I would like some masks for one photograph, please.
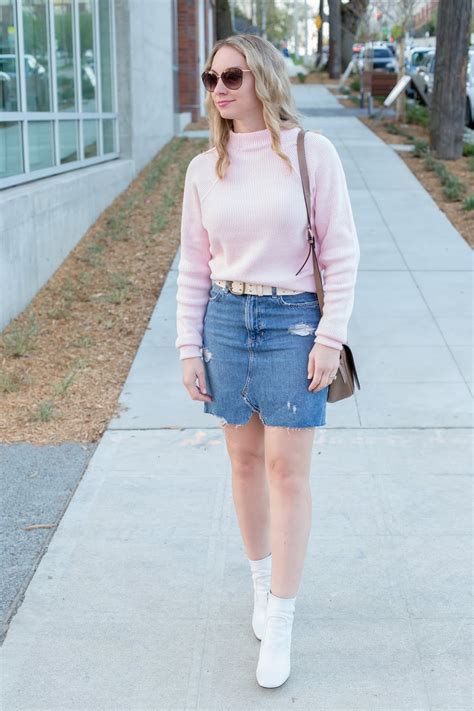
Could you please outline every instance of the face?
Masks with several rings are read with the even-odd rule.
[[[234,90],[227,88],[220,77],[214,90],[211,95],[213,101],[222,118],[232,119],[234,123],[234,130],[239,124],[247,125],[262,121],[262,104],[255,93],[255,81],[252,72],[245,70],[241,87]],[[224,46],[219,49],[214,56],[210,70],[220,75],[225,70],[232,67],[239,67],[243,69],[249,69],[244,56],[234,48],[229,46]]]

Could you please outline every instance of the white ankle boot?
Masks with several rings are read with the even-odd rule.
[[[248,559],[252,575],[254,590],[254,605],[252,619],[252,628],[257,639],[261,640],[263,633],[267,603],[267,599],[271,583],[271,574],[272,554],[270,553],[267,557],[257,560]]]
[[[256,671],[256,677],[260,687],[273,688],[281,685],[289,678],[291,667],[290,657],[291,653],[291,638],[296,598],[279,598],[269,591],[265,625],[260,648],[258,663]]]

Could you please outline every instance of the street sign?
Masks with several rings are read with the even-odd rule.
[[[315,19],[315,24],[318,31],[320,30],[322,22],[321,19],[320,15],[318,14]]]

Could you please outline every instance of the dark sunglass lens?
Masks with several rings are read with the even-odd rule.
[[[239,88],[242,82],[243,74],[241,70],[237,69],[231,69],[224,72],[222,76],[223,80],[225,84],[228,88],[233,89]]]
[[[213,73],[209,72],[203,72],[201,76],[203,83],[205,87],[208,91],[213,91],[217,84],[217,79],[215,75]]]

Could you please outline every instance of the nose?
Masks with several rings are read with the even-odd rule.
[[[227,90],[227,88],[222,80],[222,79],[220,76],[217,81],[216,88],[215,86],[214,92],[217,93],[222,93],[222,90],[224,90],[224,94]]]

